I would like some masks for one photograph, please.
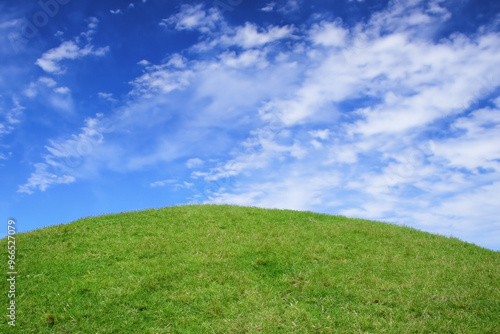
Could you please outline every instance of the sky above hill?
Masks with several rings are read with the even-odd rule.
[[[385,221],[457,238],[500,251],[500,5],[499,1],[433,0],[337,0],[287,0],[265,1],[234,0],[198,1],[84,1],[66,0],[18,1],[9,0],[0,2],[0,220],[16,219],[19,232],[67,222],[86,216],[191,203],[222,203],[320,212]]]

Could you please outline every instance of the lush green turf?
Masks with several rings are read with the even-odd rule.
[[[0,332],[39,333],[407,333],[500,333],[500,254],[456,240],[388,224],[312,213],[226,206],[183,206],[82,219],[72,223],[16,235],[18,277],[16,284],[17,320],[14,330],[7,325],[7,280],[1,282],[2,319]],[[7,243],[4,238],[0,243],[2,253],[7,254]]]

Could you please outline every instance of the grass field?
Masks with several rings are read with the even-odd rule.
[[[3,309],[0,333],[344,333],[500,333],[500,254],[457,240],[389,224],[313,213],[228,206],[203,205],[174,207],[81,219],[69,224],[54,226],[16,235],[16,328],[7,325],[8,283],[5,278],[0,285]],[[7,271],[7,242],[4,238],[0,243],[4,261],[4,278]]]

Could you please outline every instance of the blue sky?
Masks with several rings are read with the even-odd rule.
[[[500,5],[498,1],[432,0],[312,1],[290,0],[262,1],[234,0],[206,1],[79,1],[71,0],[11,1],[0,2],[0,219],[16,218],[20,232],[67,222],[86,216],[193,203],[222,203],[312,211],[386,221],[464,240],[500,251],[500,40]]]

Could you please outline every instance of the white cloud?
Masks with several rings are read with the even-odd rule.
[[[75,42],[71,41],[65,41],[59,46],[55,48],[51,49],[44,53],[41,57],[37,59],[35,63],[42,68],[45,72],[57,74],[64,73],[65,71],[60,64],[62,60],[69,59],[73,60],[80,58],[91,55],[99,56],[103,56],[109,49],[108,47],[98,48],[94,50],[93,46],[87,45],[82,48],[78,47]]]
[[[36,86],[36,83],[32,82],[31,82],[29,86],[23,91],[23,94],[30,98],[34,98],[38,94],[38,90]]]
[[[25,96],[30,97],[28,98],[33,99],[40,95],[42,97],[38,100],[43,100],[44,103],[48,103],[53,109],[67,113],[74,113],[74,103],[71,94],[71,89],[68,87],[57,87],[57,82],[51,78],[47,77],[41,77],[36,81],[30,83],[27,88],[25,88],[23,92]]]
[[[298,0],[286,0],[285,4],[282,5],[277,7],[277,12],[281,13],[286,15],[289,14],[296,12],[300,9],[300,1]]]
[[[500,131],[500,109],[485,108],[472,112],[469,116],[457,119],[451,126],[459,131],[465,131],[465,133],[437,142],[434,149],[435,155],[440,158],[446,159],[452,167],[467,168],[468,170],[477,172],[478,168],[485,169],[493,169],[500,173]]]
[[[459,113],[473,101],[484,96],[482,84],[475,83],[491,74],[499,76],[500,72],[492,61],[492,56],[500,51],[500,37],[496,35],[482,36],[478,42],[470,40],[464,36],[457,36],[434,45],[417,41],[412,43],[408,42],[409,38],[402,35],[381,38],[363,51],[372,56],[363,59],[362,63],[368,74],[387,76],[387,80],[382,79],[376,82],[380,88],[372,88],[379,90],[383,88],[387,90],[384,103],[358,111],[363,118],[353,126],[352,131],[369,135],[386,132],[401,132],[430,123],[445,116]],[[477,63],[472,54],[484,60]],[[464,71],[456,71],[460,66],[464,66]],[[400,91],[399,96],[393,93]],[[444,100],[441,96],[448,96]]]
[[[11,19],[0,23],[0,29],[5,29],[15,27],[19,25],[20,21],[19,19]]]
[[[266,57],[266,52],[261,50],[251,49],[253,50],[247,50],[237,55],[235,51],[225,53],[220,56],[222,63],[226,66],[236,68],[240,68],[252,66],[256,66],[260,68],[265,68],[268,64]]]
[[[161,21],[159,25],[169,28],[173,25],[176,30],[198,30],[202,32],[208,32],[214,29],[216,25],[222,18],[219,12],[213,8],[205,10],[203,4],[199,4],[194,6],[188,5],[182,5],[179,13]]]
[[[68,41],[63,43],[58,47],[50,50],[43,54],[41,58],[37,59],[36,64],[40,66],[44,71],[51,73],[55,73],[62,72],[58,62],[64,59],[75,59],[80,56],[80,50],[78,46],[72,41]]]
[[[194,187],[195,185],[194,183],[190,183],[185,181],[182,183],[177,183],[175,186],[175,188],[176,190],[181,189],[189,189]]]
[[[228,161],[216,167],[212,167],[207,173],[193,173],[192,175],[196,177],[202,176],[207,181],[213,181],[229,177],[234,177],[244,173],[251,172],[271,166],[275,162],[286,159],[299,160],[303,159],[308,153],[307,146],[296,140],[290,138],[289,133],[285,132],[276,133],[271,129],[267,127],[252,132],[252,136],[243,142],[235,158]]]
[[[432,211],[440,215],[448,217],[459,217],[455,223],[461,227],[468,227],[470,230],[470,225],[466,221],[473,221],[479,223],[484,226],[492,223],[500,227],[498,220],[494,218],[498,211],[498,194],[500,194],[500,182],[495,182],[477,188],[470,192],[458,194],[449,199],[443,201]],[[477,204],[481,202],[481,208],[479,211]]]
[[[93,34],[95,34],[99,20],[94,17],[88,18],[88,30],[80,34],[81,36],[85,37],[87,43],[81,47],[80,44],[83,44],[80,37],[76,37],[75,40],[67,41],[62,42],[59,46],[51,49],[42,54],[42,56],[36,60],[35,64],[42,68],[46,73],[59,74],[64,73],[65,71],[61,64],[64,60],[73,60],[89,56],[104,56],[109,50],[109,46],[97,48],[90,44]]]
[[[309,173],[306,168],[295,166],[290,166],[289,170],[281,175],[273,181],[264,181],[266,180],[252,182],[248,187],[246,185],[236,186],[230,191],[215,192],[209,196],[208,202],[220,204],[232,204],[270,208],[288,209],[297,210],[310,210],[315,207],[325,205],[323,193],[332,191],[340,182],[337,174],[330,172],[318,172],[314,177]],[[272,173],[273,178],[278,175]]]
[[[110,13],[114,15],[120,14],[124,14],[123,13],[121,9],[116,9],[118,10],[110,10]]]
[[[211,49],[218,46],[239,46],[246,49],[257,47],[261,47],[269,43],[287,38],[292,37],[296,27],[290,26],[269,26],[264,29],[248,21],[245,25],[237,27],[231,27],[224,21],[219,11],[213,8],[206,10],[202,4],[193,6],[189,5],[182,5],[179,13],[161,21],[160,25],[168,28],[173,27],[177,30],[196,30],[204,34],[205,38],[192,49],[200,51]]]
[[[260,9],[263,11],[266,12],[272,12],[274,8],[276,5],[275,1],[270,3],[266,4],[266,6]]]
[[[54,93],[55,92],[59,94],[69,94],[71,90],[67,87],[58,87],[54,89]]]
[[[163,180],[154,182],[149,185],[152,187],[162,187],[166,185],[175,183],[177,182],[176,180],[168,179],[167,180]]]
[[[167,93],[177,89],[181,89],[189,84],[192,72],[188,71],[184,71],[172,70],[167,65],[163,66],[149,68],[146,73],[132,81],[131,83],[135,88],[132,93],[147,96],[152,96],[152,94],[160,92],[163,93]]]
[[[56,81],[51,78],[47,77],[40,77],[38,80],[39,82],[44,84],[48,87],[53,87],[57,85]]]
[[[104,138],[103,134],[109,130],[109,125],[104,118],[102,114],[97,114],[95,118],[86,118],[85,125],[78,134],[72,136],[68,139],[54,140],[50,140],[50,145],[45,146],[49,154],[44,156],[44,162],[35,164],[35,170],[28,179],[26,183],[18,187],[18,192],[30,194],[37,190],[44,191],[51,186],[58,184],[68,184],[76,181],[77,177],[80,177],[82,172],[79,168],[84,168],[85,159],[95,153],[103,142]]]
[[[112,98],[113,94],[109,93],[99,92],[98,95],[101,98],[107,99]]]
[[[326,140],[329,138],[330,134],[330,130],[328,129],[325,129],[321,130],[317,130],[309,131],[309,133],[313,138],[317,138],[322,140]]]
[[[47,77],[41,77],[35,82],[31,82],[29,85],[23,92],[27,97],[32,98],[36,97],[40,91],[41,90],[43,91],[45,87],[54,88],[57,84],[57,82],[51,78]],[[43,86],[40,85],[43,84]]]
[[[23,111],[25,108],[20,103],[17,97],[12,97],[12,102],[11,106],[8,111],[4,111],[0,107],[0,136],[10,134],[21,121],[21,119],[23,116]]]
[[[99,92],[98,95],[99,98],[106,100],[110,102],[114,103],[118,102],[118,100],[114,98],[113,99],[113,94],[109,93]]]
[[[201,167],[204,163],[204,161],[198,158],[192,158],[194,159],[189,159],[186,163],[186,167],[190,169],[198,167]]]
[[[66,114],[74,114],[75,108],[74,102],[69,90],[65,90],[64,88],[59,92],[54,89],[55,94],[45,97],[51,106],[56,110],[62,112]]]
[[[88,28],[90,29],[91,33],[95,33],[96,30],[98,26],[99,20],[95,17],[91,17],[86,21],[90,22],[88,24]]]
[[[238,27],[232,37],[223,36],[220,41],[223,45],[237,45],[247,49],[261,46],[278,40],[291,37],[295,28],[292,26],[284,26],[280,27],[276,26],[270,26],[265,29],[260,29],[254,24],[247,22],[244,26]]]
[[[387,10],[374,13],[370,19],[369,26],[372,31],[379,36],[385,31],[393,33],[409,32],[414,35],[426,37],[432,37],[441,24],[449,19],[451,15],[448,10],[440,6],[440,0],[432,1],[426,6],[422,0],[413,0],[409,1],[393,1],[389,2]]]
[[[50,166],[43,163],[36,163],[35,166],[35,172],[31,174],[26,184],[19,186],[18,191],[19,193],[23,193],[32,194],[36,188],[37,189],[43,192],[49,187],[53,185],[62,184],[67,184],[75,182],[75,178],[73,176],[65,175],[59,175],[49,172]]]
[[[185,68],[187,65],[187,59],[180,55],[176,53],[171,56],[166,64],[167,66],[171,66],[175,68]]]
[[[319,44],[326,46],[333,47],[344,47],[348,33],[348,30],[341,27],[341,22],[328,22],[322,21],[321,23],[316,25],[311,29],[310,36],[314,43]]]
[[[156,93],[166,93],[186,87],[190,82],[193,72],[188,69],[184,69],[187,65],[187,60],[178,54],[171,55],[166,63],[159,65],[153,65],[145,59],[137,63],[144,66],[144,74],[130,82],[135,88],[130,93],[135,95],[152,96]]]

